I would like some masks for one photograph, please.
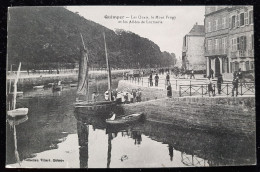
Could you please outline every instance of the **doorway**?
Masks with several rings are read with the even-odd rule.
[[[216,57],[215,60],[215,77],[219,77],[218,76],[220,73],[220,61],[218,57]]]

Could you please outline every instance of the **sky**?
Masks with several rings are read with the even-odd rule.
[[[106,27],[112,30],[119,29],[123,29],[138,34],[139,36],[147,38],[155,43],[160,47],[161,51],[167,51],[170,53],[175,53],[177,58],[181,57],[183,41],[183,37],[191,30],[193,26],[196,22],[200,25],[204,25],[205,6],[68,6],[67,9],[73,12],[78,12],[78,14],[89,20],[93,21]],[[113,18],[115,16],[118,18]]]

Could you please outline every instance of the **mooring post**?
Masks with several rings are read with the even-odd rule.
[[[229,95],[228,90],[228,82],[227,85],[227,95]]]
[[[203,85],[201,85],[202,93],[202,98],[203,96]]]
[[[179,95],[181,98],[181,85],[179,85]]]
[[[190,83],[190,97],[191,95],[191,81]]]
[[[242,95],[242,82],[240,83],[241,87],[241,97]]]

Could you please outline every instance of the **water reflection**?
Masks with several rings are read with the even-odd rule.
[[[104,119],[92,116],[87,117],[79,119],[81,123],[94,129],[88,132],[95,132],[94,128],[98,129],[100,134],[95,137],[107,137],[107,144],[103,143],[103,146],[107,147],[107,168],[112,167],[158,167],[163,166],[167,167],[194,166],[206,166],[247,164],[254,163],[254,149],[252,146],[253,142],[252,138],[248,139],[236,136],[228,135],[221,135],[182,128],[178,128],[175,126],[155,122],[147,121],[143,124],[139,124],[124,126],[118,126],[114,127],[108,126],[104,123]],[[86,161],[93,158],[95,159],[99,153],[97,150],[96,154],[88,154],[88,159],[80,157],[81,163],[87,163]],[[82,132],[83,127],[78,127],[78,134]],[[242,145],[230,144],[233,140]],[[145,159],[146,156],[140,155],[141,152],[150,157]],[[79,134],[79,140],[82,134]],[[101,135],[100,131],[104,131]],[[241,149],[245,149],[242,153]],[[102,165],[96,167],[103,167]]]
[[[28,120],[28,116],[26,114],[25,116],[21,116],[13,118],[7,118],[7,122],[9,123],[10,128],[9,128],[10,130],[13,134],[14,150],[13,158],[14,156],[15,158],[15,162],[17,162],[20,166],[20,158],[18,150],[17,139],[17,137],[16,126],[27,121]],[[11,146],[10,144],[9,146]]]

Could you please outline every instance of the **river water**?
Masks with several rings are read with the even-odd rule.
[[[176,127],[172,125],[149,121],[128,126],[123,126],[115,128],[107,127],[104,119],[93,116],[88,116],[80,114],[75,114],[73,104],[76,98],[76,88],[67,87],[60,92],[52,92],[51,89],[37,90],[29,90],[25,92],[23,97],[18,99],[18,106],[24,106],[29,108],[28,118],[24,119],[23,118],[16,120],[21,123],[11,126],[12,120],[7,120],[6,127],[6,167],[33,168],[119,168],[160,167],[182,167],[205,166],[234,165],[255,164],[255,140],[251,138],[240,137],[231,135],[222,135]],[[98,83],[98,92],[103,93],[107,88],[106,81]],[[96,84],[93,84],[89,86],[91,91],[96,90]],[[113,88],[117,88],[117,82],[113,82]]]

